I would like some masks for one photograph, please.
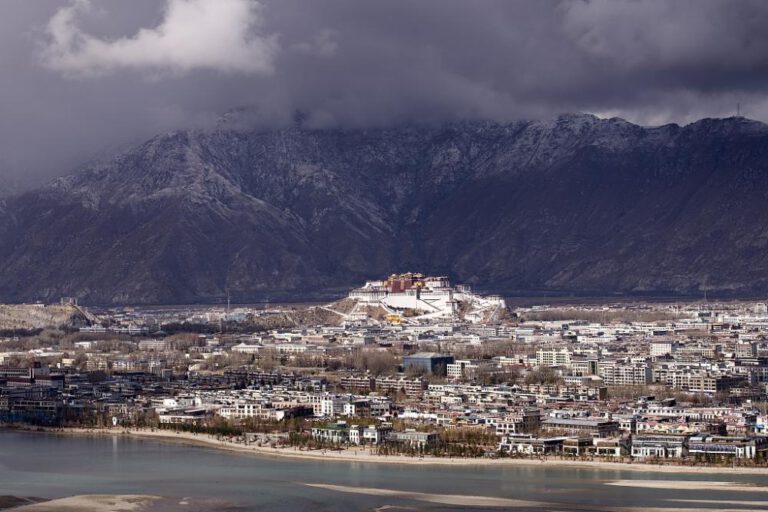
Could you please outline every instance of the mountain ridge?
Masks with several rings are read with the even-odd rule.
[[[702,290],[750,294],[768,290],[768,262],[763,255],[768,239],[763,205],[768,193],[768,125],[742,118],[705,119],[683,126],[641,127],[620,119],[578,114],[560,116],[554,120],[507,123],[468,121],[434,125],[362,129],[309,129],[296,126],[275,130],[228,129],[225,124],[211,131],[178,131],[159,135],[129,150],[32,191],[8,197],[0,210],[0,299],[7,301],[52,300],[61,295],[76,296],[88,304],[214,302],[229,293],[240,301],[331,294],[368,278],[408,269],[445,273],[460,281],[496,291],[553,291],[621,293],[697,293]]]

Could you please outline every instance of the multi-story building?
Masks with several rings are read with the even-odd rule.
[[[768,437],[761,436],[755,437],[730,437],[711,435],[700,435],[689,438],[689,454],[693,456],[710,457],[723,457],[745,459],[754,459],[759,456],[763,458],[768,451]]]
[[[338,444],[346,444],[349,440],[349,430],[345,424],[333,424],[323,427],[318,427],[312,428],[311,433],[313,439]]]
[[[538,366],[569,366],[572,361],[572,353],[567,347],[562,347],[558,348],[543,348],[536,351],[536,361]]]
[[[663,383],[673,388],[680,389],[696,393],[705,393],[712,394],[724,391],[743,383],[746,377],[726,375],[713,375],[709,373],[700,371],[686,371],[682,370],[668,373]]]
[[[585,360],[572,360],[571,365],[571,374],[574,376],[578,376],[582,377],[587,376],[596,375],[598,371],[598,363],[596,359],[589,359]]]
[[[426,447],[438,441],[439,437],[437,433],[433,432],[422,432],[411,429],[407,429],[402,432],[391,432],[388,437],[387,440],[391,442],[406,444],[411,446]]]
[[[668,434],[642,434],[633,436],[632,443],[631,453],[633,457],[642,458],[656,458],[663,459],[684,457],[688,452],[688,435]]]
[[[514,414],[509,415],[495,422],[496,434],[500,436],[505,436],[513,434],[530,433],[535,432],[541,427],[541,413],[539,409],[533,408],[527,408]]]
[[[330,396],[326,396],[320,402],[320,412],[319,416],[332,417],[343,414],[345,410],[345,405],[349,402],[345,399],[340,397]]]
[[[468,379],[472,379],[478,376],[479,372],[484,368],[489,368],[491,362],[479,360],[456,360],[455,362],[447,365],[447,378],[455,380]]]
[[[375,381],[375,389],[380,392],[384,393],[393,392],[403,392],[408,396],[414,397],[422,395],[426,386],[426,382],[420,378],[409,379],[404,377],[378,377]]]
[[[649,353],[651,357],[659,357],[672,354],[678,349],[678,344],[673,341],[655,341],[650,344]]]
[[[652,368],[646,364],[640,364],[628,365],[610,362],[601,362],[598,369],[599,375],[607,386],[637,386],[652,384]]]
[[[378,426],[374,425],[365,426],[353,425],[349,428],[349,443],[355,445],[370,444],[377,445],[383,443],[387,438],[392,429],[390,425],[383,425]]]
[[[239,420],[250,418],[271,419],[277,419],[274,408],[267,404],[259,402],[243,402],[239,402],[223,406],[218,410],[218,414],[226,419]]]
[[[138,346],[139,350],[152,351],[164,351],[170,349],[170,342],[166,340],[150,339],[139,341]]]
[[[757,343],[753,342],[740,342],[735,345],[734,349],[734,353],[737,358],[742,359],[746,359],[753,358],[757,357]]]
[[[432,374],[445,376],[447,373],[447,366],[455,362],[453,356],[427,352],[423,352],[405,356],[403,357],[403,366],[405,370],[412,369],[428,374]]]
[[[542,429],[567,433],[571,435],[592,435],[603,438],[617,434],[619,430],[619,425],[616,421],[601,419],[596,420],[580,418],[547,418],[542,423]]]
[[[365,392],[375,390],[375,378],[364,376],[346,376],[341,378],[340,384],[344,389],[355,392]]]

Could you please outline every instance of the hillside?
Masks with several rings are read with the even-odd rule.
[[[566,115],[555,120],[504,124],[480,122],[358,130],[310,130],[297,127],[275,131],[247,131],[223,126],[211,131],[183,131],[161,135],[111,160],[57,180],[44,188],[8,198],[0,214],[0,299],[7,301],[55,300],[62,295],[79,297],[83,303],[172,303],[222,300],[228,291],[236,301],[328,297],[369,278],[413,268],[444,275],[484,290],[505,293],[698,293],[705,288],[712,293],[754,294],[768,292],[768,209],[768,126],[741,118],[708,119],[686,126],[640,127],[619,119],[602,120],[589,115]]]
[[[50,328],[77,327],[89,325],[89,321],[80,309],[74,306],[64,305],[20,304],[16,305],[0,304],[0,330],[33,330]]]

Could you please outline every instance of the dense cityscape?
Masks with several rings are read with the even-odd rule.
[[[25,429],[85,429],[165,431],[214,436],[220,443],[283,450],[390,457],[447,458],[555,458],[665,464],[754,466],[766,464],[768,403],[768,307],[762,302],[728,301],[657,302],[558,301],[512,306],[499,297],[479,295],[444,278],[405,273],[366,283],[343,299],[324,305],[292,305],[84,308],[68,297],[53,305],[34,304],[0,306],[0,422]]]

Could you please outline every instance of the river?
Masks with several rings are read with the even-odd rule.
[[[171,498],[163,505],[165,510],[203,511],[208,510],[255,511],[455,510],[584,510],[607,511],[634,510],[648,512],[667,510],[768,510],[768,477],[763,475],[729,474],[724,475],[678,474],[578,468],[524,466],[496,467],[415,466],[272,458],[218,451],[214,449],[169,442],[120,437],[94,437],[0,431],[0,495],[31,496],[50,499],[83,494],[147,494]]]

